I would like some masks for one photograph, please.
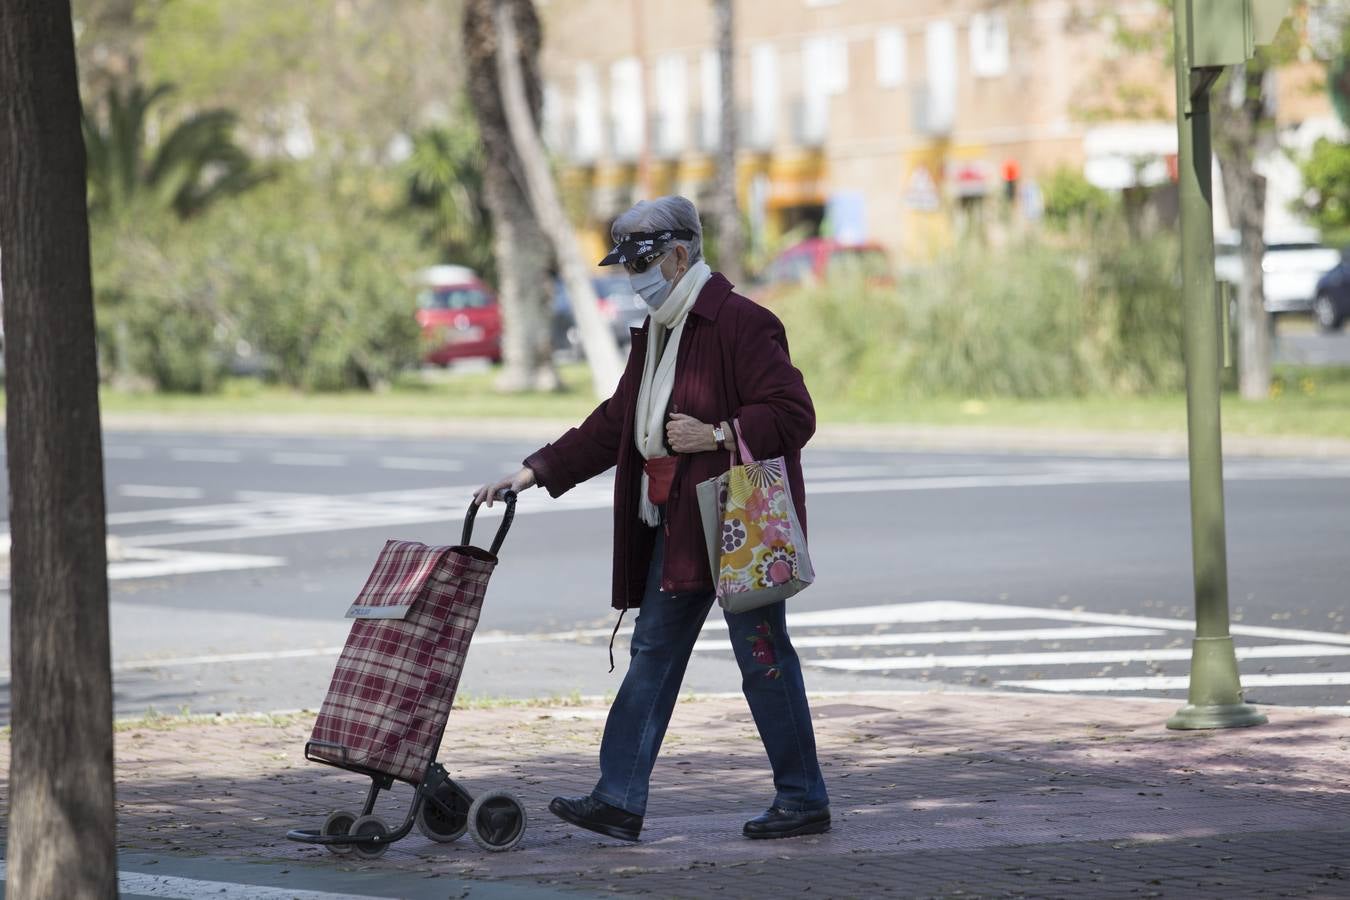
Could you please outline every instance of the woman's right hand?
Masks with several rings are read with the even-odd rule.
[[[491,507],[500,491],[509,490],[519,493],[535,485],[536,481],[535,472],[526,466],[513,475],[482,487],[475,493],[474,500],[477,504]]]

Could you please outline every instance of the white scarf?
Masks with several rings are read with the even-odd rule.
[[[659,309],[652,310],[642,379],[637,401],[634,431],[635,445],[645,460],[669,455],[664,445],[666,411],[669,405],[674,385],[676,362],[680,341],[687,316],[712,273],[705,261],[699,261],[693,265],[673,287],[669,296]],[[649,498],[649,480],[644,471],[640,492],[640,518],[645,524],[654,527],[660,524],[659,511]],[[663,343],[659,339],[658,328],[669,329],[669,334]]]

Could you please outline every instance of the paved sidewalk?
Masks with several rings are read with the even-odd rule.
[[[871,897],[1350,897],[1350,718],[1314,710],[1271,707],[1268,727],[1216,732],[1168,733],[1162,724],[1175,704],[1056,695],[972,693],[868,693],[815,697],[813,704],[836,825],[829,835],[774,842],[744,841],[739,826],[772,796],[761,749],[742,698],[722,696],[681,701],[656,773],[644,841],[631,846],[567,827],[545,811],[550,796],[589,790],[605,711],[602,703],[568,707],[514,706],[454,711],[441,758],[472,792],[508,787],[524,799],[531,819],[522,849],[504,854],[484,854],[469,840],[436,846],[415,832],[375,862],[343,858],[283,839],[287,828],[318,825],[330,808],[360,806],[363,780],[303,760],[310,716],[275,724],[245,720],[120,731],[117,742],[120,842],[124,853],[181,861],[192,856],[286,864],[297,889],[308,871],[380,873],[448,888],[441,896],[475,896],[476,884],[498,896],[512,884],[531,897],[549,889],[582,895]],[[386,804],[386,818],[402,820],[403,807]],[[0,771],[8,772],[8,742],[2,743]]]

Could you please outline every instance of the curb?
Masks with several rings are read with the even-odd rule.
[[[1023,428],[841,424],[821,424],[812,442],[815,447],[872,450],[937,450],[959,452],[1037,453],[1084,456],[1131,455],[1170,458],[1185,457],[1187,449],[1186,433],[1079,431],[1057,431]],[[575,421],[546,419],[492,419],[341,418],[333,416],[203,416],[168,414],[113,414],[102,417],[105,430],[155,433],[182,432],[315,436],[438,438],[549,441],[576,425]],[[1305,437],[1226,435],[1223,448],[1228,455],[1252,457],[1350,459],[1350,439]]]

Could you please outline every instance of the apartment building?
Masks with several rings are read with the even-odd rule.
[[[965,219],[995,211],[1005,220],[1035,220],[1041,211],[1039,184],[1058,167],[1071,166],[1108,189],[1165,182],[1175,150],[1170,74],[1162,60],[1125,54],[1102,10],[1145,18],[1156,13],[1155,1],[1109,3],[1104,0],[737,0],[736,72],[739,198],[762,244],[796,228],[819,229],[844,239],[878,241],[900,259],[921,257],[953,239]],[[639,197],[675,192],[709,203],[719,131],[721,91],[710,0],[676,4],[644,0],[540,0],[546,33],[544,62],[546,139],[564,164],[563,188],[586,241],[598,252],[612,218]],[[1297,78],[1287,90],[1290,115],[1303,119],[1331,114]],[[1156,95],[1140,117],[1140,94]]]

